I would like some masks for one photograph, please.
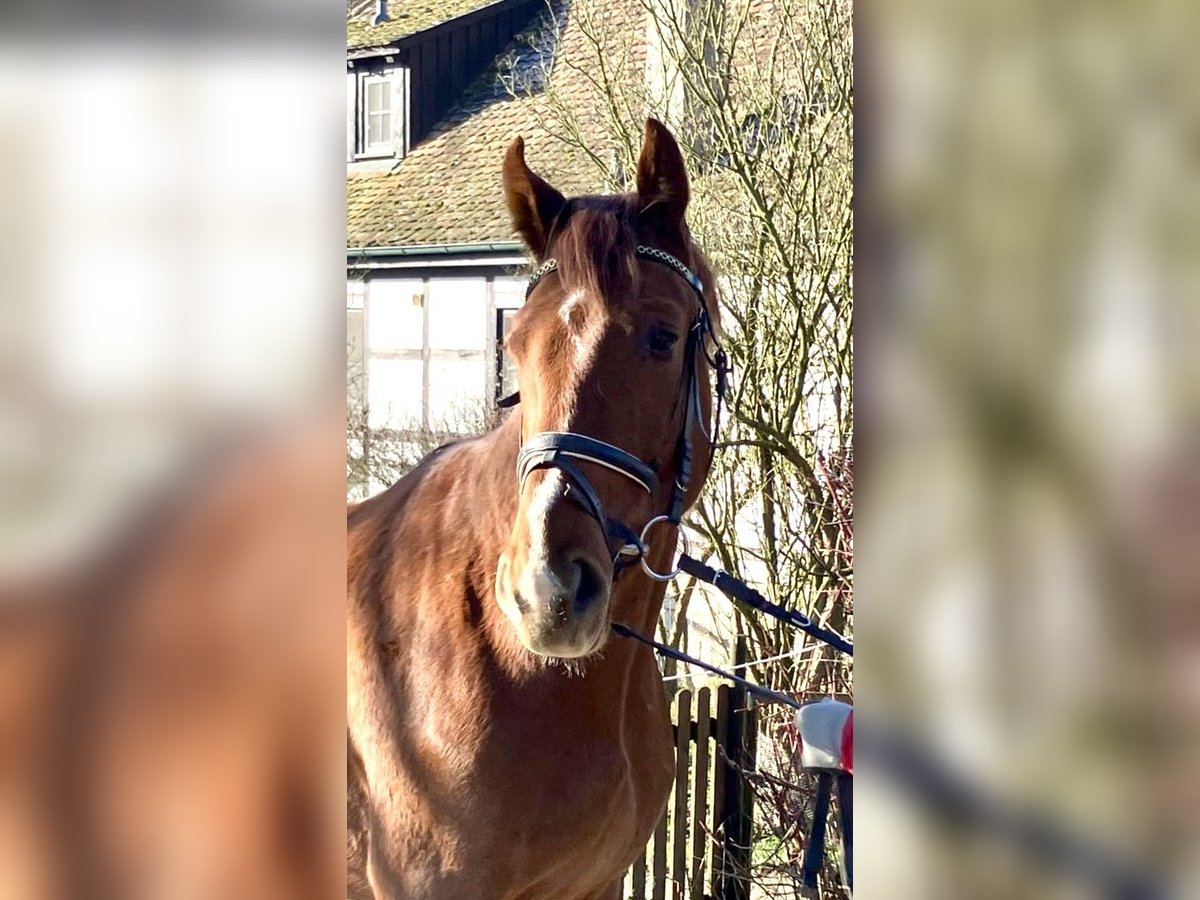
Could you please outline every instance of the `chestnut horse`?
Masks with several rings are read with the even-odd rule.
[[[674,558],[679,516],[695,500],[709,467],[714,302],[709,271],[684,222],[689,190],[681,152],[667,128],[650,119],[639,159],[634,194],[567,199],[527,167],[520,137],[506,151],[502,181],[514,226],[540,265],[507,343],[519,368],[520,406],[495,431],[436,451],[396,485],[349,510],[348,695],[351,894],[367,897],[562,900],[619,897],[622,874],[641,852],[665,807],[673,772],[673,745],[661,676],[649,647],[610,637],[612,621],[652,634],[666,587],[641,568],[664,574]]]

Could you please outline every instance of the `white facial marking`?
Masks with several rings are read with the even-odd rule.
[[[565,493],[567,479],[559,469],[550,469],[534,491],[527,508],[530,545],[524,568],[511,586],[513,591],[532,603],[563,595],[565,587],[549,566],[549,516],[552,505]],[[604,321],[601,316],[590,316],[584,327],[579,328],[575,312],[584,300],[583,292],[575,291],[566,297],[559,309],[559,316],[566,326],[575,350],[573,365],[559,394],[560,398],[572,398],[556,408],[554,418],[562,421],[546,424],[546,430],[567,430],[574,413],[574,399],[581,379],[587,371],[603,333]],[[568,653],[583,653],[587,648],[573,646],[563,651]]]
[[[571,319],[574,309],[582,303],[583,297],[582,292],[575,291],[567,295],[562,303],[559,310],[560,317],[569,330],[572,325]]]
[[[532,603],[538,598],[562,592],[563,587],[554,576],[549,565],[548,533],[550,508],[565,486],[564,475],[559,469],[551,469],[541,483],[537,486],[528,506],[530,545],[526,563],[517,586],[518,592]]]
[[[572,320],[574,312],[583,302],[583,295],[581,291],[574,291],[565,298],[559,310],[560,317],[568,329],[575,352],[576,369],[573,375],[576,381],[594,353],[601,330],[597,324],[587,323],[591,326],[579,330]]]

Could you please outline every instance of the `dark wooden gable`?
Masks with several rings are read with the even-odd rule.
[[[402,66],[409,69],[407,104],[409,149],[416,146],[448,112],[471,82],[491,66],[502,51],[545,7],[545,0],[501,0],[423,31],[403,37],[390,46],[350,51],[349,62],[352,72],[373,71]]]

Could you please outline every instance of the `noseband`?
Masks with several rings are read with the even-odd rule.
[[[676,473],[669,512],[650,518],[639,534],[624,523],[607,516],[597,492],[575,462],[582,461],[600,465],[632,481],[654,498],[658,490],[659,480],[653,468],[641,459],[618,447],[588,436],[571,432],[541,432],[533,435],[520,447],[517,466],[519,490],[523,489],[530,474],[537,469],[556,468],[568,479],[568,495],[598,522],[606,536],[620,544],[612,559],[616,571],[638,559],[648,575],[658,580],[668,580],[678,573],[656,573],[646,561],[646,538],[653,526],[661,522],[680,525],[691,475],[692,449],[691,431],[700,421],[698,364],[702,355],[717,372],[718,422],[728,368],[727,357],[716,336],[704,299],[704,288],[700,279],[679,259],[659,249],[640,245],[635,249],[638,257],[668,267],[683,278],[696,294],[699,309],[689,329],[685,360],[685,383],[686,414],[676,453]],[[541,279],[557,268],[557,260],[547,259],[531,276],[526,293],[526,300]],[[510,407],[519,402],[519,392],[500,401],[500,407]],[[712,341],[716,353],[709,357],[705,338]],[[715,439],[716,429],[710,434],[701,427],[711,444]]]

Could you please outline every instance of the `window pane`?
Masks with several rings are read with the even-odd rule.
[[[433,430],[451,433],[464,433],[477,429],[481,423],[485,397],[486,375],[485,360],[447,360],[433,359],[429,365],[429,410],[430,424]]]
[[[391,86],[389,82],[376,80],[367,83],[367,112],[390,112]]]
[[[526,288],[529,279],[525,277],[513,278],[497,277],[494,281],[495,304],[497,308],[518,308],[524,303]]]
[[[514,309],[498,309],[497,337],[501,355],[501,360],[498,395],[504,397],[517,391],[518,387],[517,370],[516,362],[504,347],[504,342],[510,332],[518,310]]]
[[[384,113],[380,114],[368,114],[367,146],[377,146],[391,143],[391,114]]]
[[[367,380],[369,411],[369,424],[371,428],[391,428],[402,431],[422,429],[423,365],[421,360],[403,360],[374,357],[369,360],[369,375]]]
[[[419,280],[379,278],[370,281],[368,302],[369,306],[367,319],[369,347],[373,351],[420,350],[423,345],[424,314],[423,305],[424,286]]]
[[[505,278],[497,277],[494,281],[494,292],[497,317],[496,321],[497,387],[497,395],[500,399],[518,390],[516,363],[504,347],[504,342],[511,330],[518,311],[524,301],[527,278]]]
[[[487,302],[486,283],[483,278],[463,279],[435,279],[429,283],[429,346],[434,349],[467,350],[483,351],[486,347],[487,319]]]

